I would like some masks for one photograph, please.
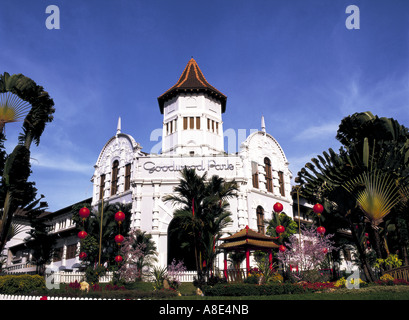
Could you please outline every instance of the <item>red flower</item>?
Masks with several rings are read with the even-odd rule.
[[[48,299],[47,296],[43,296],[39,299],[42,300],[47,300]]]

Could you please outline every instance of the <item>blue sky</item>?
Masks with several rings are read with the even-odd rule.
[[[148,153],[158,141],[150,141],[150,132],[161,127],[162,119],[156,99],[177,81],[188,61],[193,56],[209,82],[227,96],[227,109],[224,115],[224,129],[259,129],[261,116],[265,116],[266,130],[275,137],[284,150],[294,176],[310,158],[330,148],[339,149],[339,143],[334,139],[341,119],[356,112],[370,111],[379,116],[392,117],[409,127],[409,33],[409,1],[347,0],[251,0],[186,1],[152,0],[86,0],[3,0],[0,15],[0,72],[22,73],[42,85],[54,100],[56,110],[54,122],[48,124],[38,147],[32,146],[32,180],[48,202],[50,210],[56,210],[91,196],[93,167],[102,148],[109,138],[115,134],[118,117],[122,117],[122,131],[132,135]],[[360,30],[350,30],[345,27],[347,5],[358,5],[360,12]],[[46,29],[46,7],[55,4],[60,10],[60,30]],[[15,145],[21,124],[9,124],[6,128],[7,144],[9,148]]]

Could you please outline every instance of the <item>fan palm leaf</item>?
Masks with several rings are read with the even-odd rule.
[[[30,109],[31,107],[30,103],[23,100],[16,95],[10,92],[5,92],[0,94],[0,124],[3,129],[5,123],[15,122],[22,121]]]
[[[349,181],[344,184],[343,187],[356,198],[358,205],[366,216],[374,225],[378,225],[391,210],[401,199],[399,189],[396,184],[396,183],[389,174],[377,170],[369,171],[364,172],[356,178]]]

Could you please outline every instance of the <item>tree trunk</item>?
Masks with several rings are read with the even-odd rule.
[[[366,254],[362,247],[356,234],[354,226],[351,220],[349,218],[350,229],[359,254],[360,259],[362,264],[363,270],[367,279],[371,282],[375,282],[375,277],[373,274],[372,270],[369,265]]]

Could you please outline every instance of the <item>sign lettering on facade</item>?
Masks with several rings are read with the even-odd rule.
[[[169,172],[180,171],[185,168],[190,169],[194,169],[198,171],[208,171],[213,169],[218,171],[227,170],[234,170],[234,165],[228,162],[224,163],[219,163],[214,160],[210,160],[206,161],[202,160],[199,164],[191,164],[187,165],[183,164],[177,164],[173,161],[168,165],[157,165],[151,161],[144,163],[143,168],[151,174],[155,172]]]

